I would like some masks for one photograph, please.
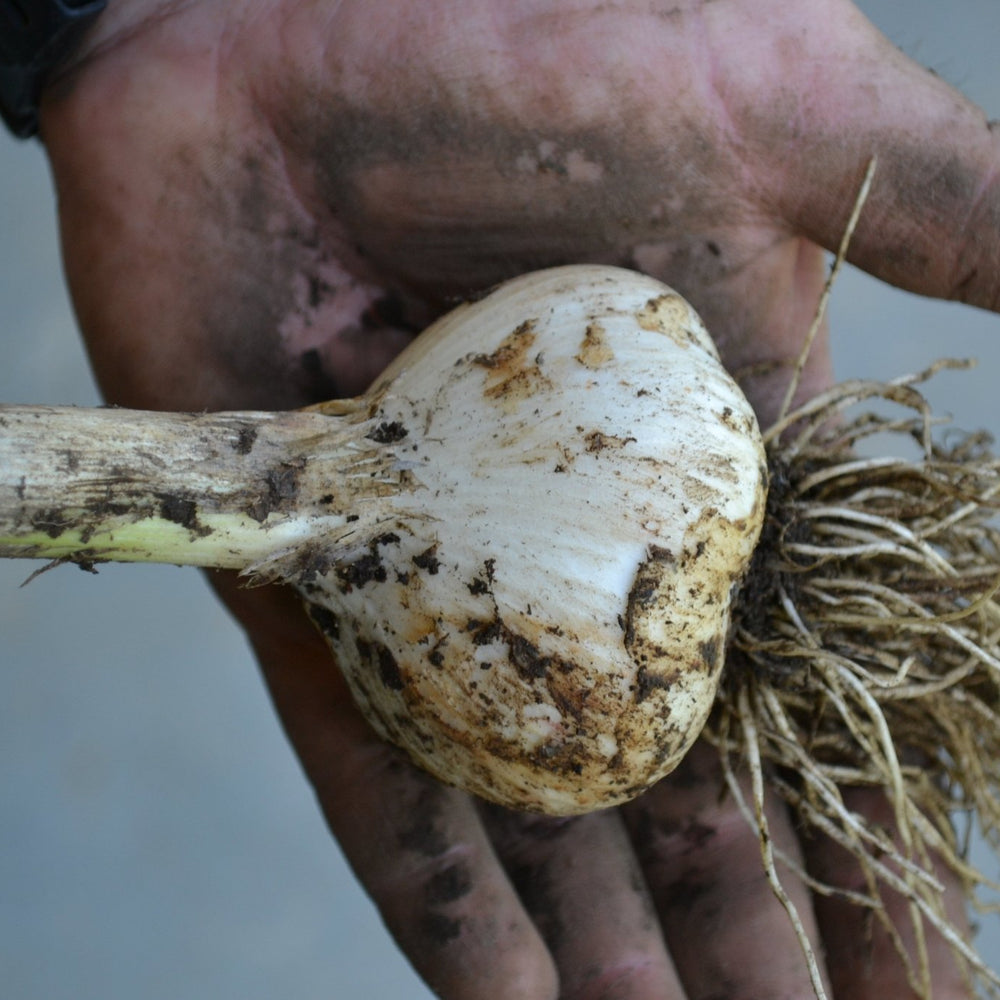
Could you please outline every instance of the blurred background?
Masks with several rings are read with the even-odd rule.
[[[66,566],[19,588],[35,565],[5,562],[0,572],[0,991],[7,1000],[175,1000],[179,997],[251,1000],[334,998],[341,1000],[421,1000],[430,996],[398,953],[330,839],[268,703],[244,640],[193,569],[107,566],[95,577]],[[88,404],[98,403],[64,290],[47,165],[37,143],[18,143],[2,133],[0,145],[0,401]],[[1000,429],[996,376],[1000,366],[1000,316],[909,296],[847,269],[834,291],[832,311],[838,376],[893,376],[921,368],[941,355],[979,357],[977,371],[941,375],[927,390],[937,410],[952,414],[958,427]],[[1000,0],[864,0],[858,5],[894,42],[1000,118]],[[1000,968],[1000,917],[982,930],[981,949]]]

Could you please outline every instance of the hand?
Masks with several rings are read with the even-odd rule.
[[[875,275],[915,291],[1000,308],[999,142],[982,115],[958,94],[899,54],[846,1],[828,0],[762,5],[759,0],[673,3],[521,2],[417,2],[270,0],[221,4],[114,0],[70,70],[46,92],[42,127],[58,190],[67,272],[78,313],[105,395],[118,404],[176,409],[281,408],[360,391],[415,332],[459,297],[531,268],[582,259],[625,264],[666,279],[696,305],[765,422],[774,414],[823,285],[823,254],[840,239],[868,160],[877,152],[880,172],[852,244],[851,259]],[[711,757],[700,749],[668,780],[627,808],[560,823],[488,809],[418,773],[375,737],[355,711],[325,648],[288,593],[273,589],[243,592],[221,574],[216,585],[250,635],[284,724],[341,845],[401,946],[434,990],[446,998],[809,996],[809,982],[797,943],[761,872],[756,838],[719,791]],[[808,892],[791,886],[840,1000],[908,996],[899,961],[859,912],[819,900],[812,920]],[[827,844],[808,841],[808,863],[829,878],[848,882],[854,874]],[[936,998],[965,995],[940,942],[932,942]],[[812,356],[800,394],[812,394],[831,378],[823,342]],[[776,808],[771,830],[789,853],[800,851],[790,822]]]

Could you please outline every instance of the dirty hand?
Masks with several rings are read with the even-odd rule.
[[[109,401],[170,409],[284,408],[361,390],[416,331],[462,296],[529,269],[577,260],[624,264],[662,277],[693,301],[765,421],[773,414],[823,285],[823,249],[837,245],[870,156],[879,154],[879,172],[850,251],[854,263],[904,288],[996,308],[1000,299],[1000,158],[996,133],[964,98],[896,52],[845,0],[636,2],[440,0],[231,0],[227,3],[113,0],[71,65],[46,91],[41,128],[57,184],[68,279],[98,375]],[[710,755],[699,749],[674,776],[627,808],[560,823],[488,809],[418,773],[373,735],[356,712],[323,644],[289,595],[273,588],[245,592],[220,573],[217,586],[250,634],[280,714],[340,843],[400,945],[432,988],[445,998],[781,998],[811,994],[804,962],[788,921],[762,877],[756,837],[725,799]],[[810,896],[802,885],[791,887],[841,1000],[908,996],[899,963],[862,912]],[[799,847],[792,826],[776,809],[770,825],[783,847],[828,879],[849,884],[854,874],[828,846],[812,838]],[[940,943],[932,943],[937,998],[964,996]],[[801,392],[814,393],[830,376],[823,344],[812,357]]]

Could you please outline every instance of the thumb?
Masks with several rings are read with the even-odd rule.
[[[852,241],[849,260],[878,278],[912,291],[1000,311],[1000,126],[957,90],[901,53],[852,6],[844,3],[836,17],[810,17],[810,3],[798,5],[796,46],[790,55],[789,33],[771,43],[773,58],[768,78],[760,83],[771,92],[746,111],[746,130],[759,161],[766,166],[765,196],[796,231],[830,250],[837,246],[869,159],[879,158],[875,182]]]

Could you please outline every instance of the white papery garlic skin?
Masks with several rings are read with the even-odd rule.
[[[724,657],[731,597],[747,567],[761,528],[766,490],[766,460],[753,410],[728,374],[698,316],[681,297],[652,278],[605,266],[572,266],[527,275],[442,318],[393,364],[368,397],[367,439],[380,441],[379,455],[360,456],[356,476],[373,494],[354,508],[356,518],[321,562],[296,550],[254,568],[259,575],[296,579],[364,713],[378,731],[440,779],[507,806],[553,814],[575,814],[627,801],[672,770],[692,745],[710,712]]]

